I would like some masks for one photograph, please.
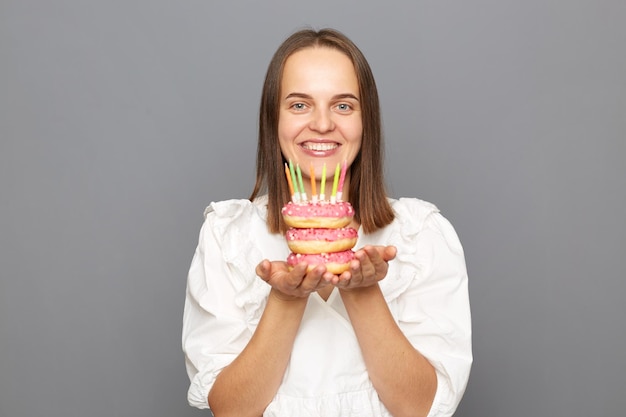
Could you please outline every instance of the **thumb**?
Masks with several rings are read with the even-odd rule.
[[[256,274],[262,279],[265,281],[267,281],[269,277],[269,273],[271,268],[271,266],[270,262],[266,259],[265,259],[258,264],[255,270]]]
[[[395,259],[397,252],[397,248],[394,246],[386,246],[383,252],[383,257],[386,262],[390,261],[394,259]]]

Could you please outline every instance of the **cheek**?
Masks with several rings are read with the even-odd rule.
[[[292,119],[293,118],[285,117],[279,119],[278,128],[278,133],[279,145],[284,156],[288,159],[294,157],[294,153],[293,149],[294,147],[295,141],[301,129],[296,125]]]
[[[298,125],[298,120],[293,118],[288,115],[279,117],[278,130],[278,134],[281,141],[287,142],[293,140],[302,129],[302,126]]]
[[[362,139],[363,131],[362,124],[360,120],[357,122],[351,123],[344,126],[344,130],[346,139],[352,142],[360,147],[360,144]]]
[[[278,136],[280,145],[284,150],[284,146],[288,143],[291,136],[289,126],[288,124],[282,121],[279,121],[278,126]]]
[[[353,161],[356,156],[359,152],[361,148],[362,144],[362,139],[363,131],[361,123],[354,123],[349,129],[345,131],[345,137],[349,144],[350,152],[350,159]]]

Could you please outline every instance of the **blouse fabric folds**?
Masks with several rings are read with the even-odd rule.
[[[397,218],[389,225],[372,234],[365,234],[360,230],[356,249],[368,245],[395,245],[398,255],[390,262],[388,274],[379,284],[395,320],[412,345],[430,361],[437,373],[437,390],[429,417],[452,416],[465,390],[472,362],[470,313],[464,252],[455,231],[434,205],[418,199],[389,199]],[[231,200],[213,203],[206,210],[197,248],[189,270],[183,321],[183,346],[190,383],[187,399],[191,405],[200,408],[209,408],[208,393],[220,371],[234,360],[247,344],[258,324],[271,286],[255,275],[255,266],[264,259],[283,260],[290,254],[283,235],[268,233],[266,223],[266,198],[253,201]],[[267,417],[317,417],[322,416],[387,417],[391,416],[379,399],[367,373],[357,340],[338,290],[334,289],[326,302],[316,293],[310,294],[286,373],[275,397],[263,414]]]

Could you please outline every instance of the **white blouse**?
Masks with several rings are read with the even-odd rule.
[[[356,249],[368,245],[395,245],[398,254],[390,264],[388,274],[379,284],[395,320],[412,345],[425,356],[436,369],[438,381],[437,391],[429,416],[452,416],[465,390],[472,362],[471,341],[471,325],[465,261],[462,247],[452,226],[432,204],[416,199],[390,200],[397,217],[390,225],[372,234],[365,234],[360,230]],[[189,272],[184,312],[182,341],[190,383],[188,402],[197,408],[209,408],[207,397],[217,375],[243,350],[258,325],[271,286],[255,275],[255,267],[262,259],[285,260],[289,252],[283,235],[268,233],[266,226],[266,198],[254,201],[232,200],[213,203],[207,208],[197,247]],[[326,302],[316,293],[311,294],[295,342],[289,365],[276,395],[263,414],[267,417],[315,417],[324,416],[387,417],[392,416],[380,401],[367,373],[356,337],[338,291],[334,289]]]

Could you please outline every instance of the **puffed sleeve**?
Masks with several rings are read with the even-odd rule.
[[[229,205],[215,205],[207,210],[205,221],[201,228],[198,244],[189,269],[183,318],[182,341],[187,371],[190,381],[188,396],[189,405],[199,408],[209,408],[208,394],[219,372],[233,361],[249,341],[265,295],[264,291],[255,278],[253,265],[242,265],[241,262],[254,262],[255,254],[253,250],[245,247],[250,240],[237,233],[237,223],[244,222],[240,207]]]
[[[409,200],[402,202],[399,217],[401,225],[398,245],[404,248],[398,252],[397,260],[409,285],[397,299],[396,307],[399,326],[410,341],[431,363],[437,369],[438,387],[429,417],[452,416],[464,393],[469,377],[472,362],[471,339],[471,321],[468,288],[468,279],[463,248],[453,227],[434,206]]]

